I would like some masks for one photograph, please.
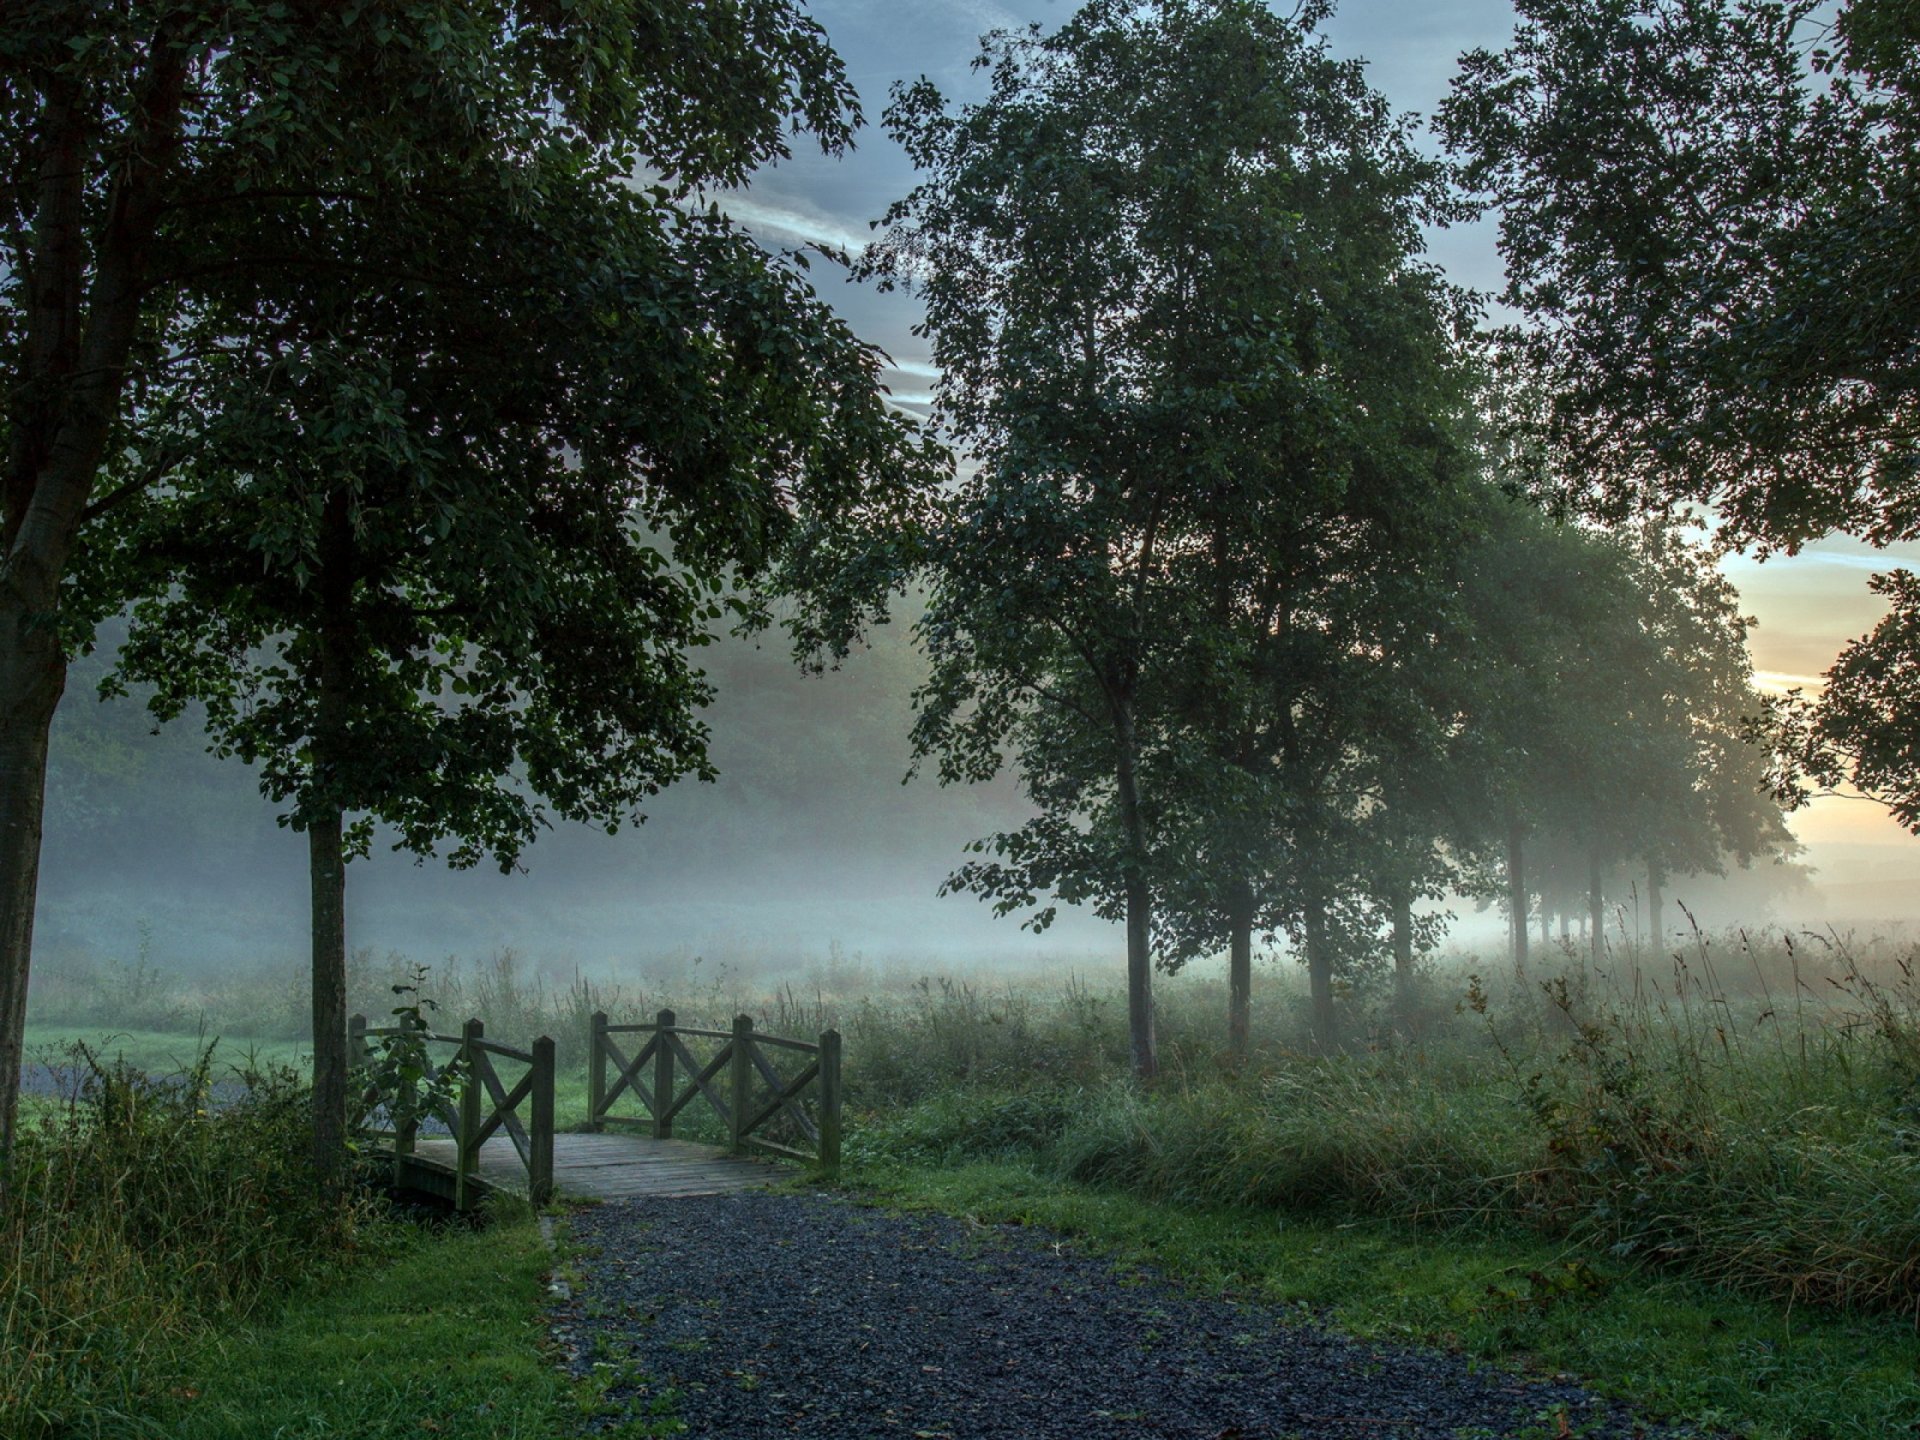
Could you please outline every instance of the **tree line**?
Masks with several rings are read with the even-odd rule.
[[[14,1125],[50,723],[74,656],[109,616],[129,617],[112,684],[150,685],[157,719],[201,707],[213,751],[248,762],[311,859],[316,1164],[332,1174],[343,1151],[345,867],[374,841],[508,869],[553,814],[615,828],[676,776],[707,773],[700,650],[718,630],[783,624],[804,662],[831,664],[912,584],[926,587],[915,751],[950,782],[1017,769],[1035,816],[982,842],[949,882],[1042,925],[1062,900],[1125,922],[1134,1069],[1153,1073],[1152,974],[1219,948],[1231,955],[1231,1045],[1244,1049],[1255,937],[1286,935],[1307,959],[1317,1037],[1336,1042],[1338,980],[1387,953],[1404,979],[1435,928],[1418,901],[1476,887],[1506,894],[1520,965],[1543,876],[1584,862],[1596,913],[1605,872],[1633,864],[1660,880],[1780,851],[1778,796],[1844,770],[1911,712],[1904,693],[1835,683],[1856,705],[1783,711],[1770,759],[1741,738],[1755,709],[1737,599],[1660,504],[1713,500],[1737,538],[1790,545],[1837,526],[1900,539],[1912,472],[1906,340],[1860,312],[1913,277],[1874,246],[1886,202],[1910,205],[1911,21],[1893,4],[1846,7],[1838,45],[1778,86],[1680,84],[1731,59],[1801,63],[1797,10],[1764,4],[1528,6],[1513,50],[1468,58],[1442,123],[1458,160],[1440,162],[1320,35],[1324,3],[1282,18],[1251,0],[1093,0],[1058,30],[986,38],[987,98],[955,109],[925,81],[897,89],[885,120],[922,172],[856,271],[920,295],[941,378],[930,429],[888,404],[877,350],[849,332],[808,283],[814,256],[758,246],[711,199],[803,138],[838,153],[863,119],[839,58],[796,3],[354,3],[23,0],[0,19],[5,480],[0,529],[0,1154]],[[1422,257],[1421,228],[1499,203],[1522,328],[1504,337]],[[1750,239],[1729,282],[1708,219],[1661,228],[1710,178]],[[1570,134],[1590,140],[1606,185],[1566,168]],[[1754,143],[1702,159],[1734,115]],[[1839,255],[1859,271],[1839,292],[1815,282]]]

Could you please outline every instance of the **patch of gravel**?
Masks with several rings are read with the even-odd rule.
[[[1639,1424],[1625,1408],[1565,1383],[1534,1380],[1433,1349],[1369,1344],[1344,1336],[1285,1307],[1199,1296],[1161,1277],[1124,1270],[1046,1232],[875,1210],[834,1196],[753,1193],[606,1203],[575,1215],[571,1237],[587,1251],[577,1289],[553,1311],[554,1329],[576,1375],[612,1365],[609,1396],[632,1418],[677,1413],[695,1440],[764,1440],[768,1437],[910,1437],[914,1440],[1083,1440],[1151,1436],[1220,1440],[1371,1439],[1498,1440],[1524,1436],[1626,1437],[1678,1433]]]

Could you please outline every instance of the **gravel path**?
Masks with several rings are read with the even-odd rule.
[[[604,1363],[618,1378],[608,1393],[632,1418],[677,1413],[693,1440],[764,1440],[784,1436],[926,1440],[1102,1440],[1106,1437],[1194,1437],[1198,1440],[1258,1440],[1408,1437],[1478,1440],[1649,1435],[1624,1409],[1568,1385],[1532,1381],[1435,1350],[1359,1343],[1275,1306],[1193,1296],[1167,1280],[1130,1273],[1043,1232],[877,1210],[828,1195],[750,1194],[606,1203],[575,1215],[571,1233],[588,1251],[581,1288],[556,1311],[553,1325],[578,1375]]]

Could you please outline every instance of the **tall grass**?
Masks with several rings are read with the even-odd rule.
[[[1657,968],[1628,953],[1591,967],[1573,959],[1528,980],[1431,975],[1422,1013],[1364,1015],[1349,1049],[1323,1056],[1284,1030],[1238,1072],[1227,1072],[1198,1038],[1191,1013],[1177,1009],[1168,1075],[1147,1089],[1119,1075],[1117,1022],[1089,1026],[1083,998],[982,1009],[952,1000],[878,1019],[862,1004],[843,1017],[870,1032],[856,1097],[889,1097],[855,1142],[857,1157],[927,1164],[1024,1154],[1046,1173],[1180,1203],[1383,1216],[1457,1228],[1522,1227],[1622,1259],[1684,1270],[1740,1293],[1920,1318],[1920,993],[1909,956],[1881,956],[1871,971],[1835,936],[1811,959],[1791,936],[1705,938]],[[914,1095],[933,1054],[964,1057],[946,1088]],[[1048,1061],[1020,1070],[1019,1055],[1049,1055]]]
[[[883,970],[842,954],[780,976],[684,956],[616,981],[537,969],[512,953],[435,967],[427,986],[448,1031],[472,1015],[509,1044],[551,1034],[560,1045],[563,1120],[584,1118],[584,1034],[595,1009],[630,1024],[669,1004],[683,1023],[721,1028],[743,1010],[765,1031],[803,1036],[834,1026],[844,1035],[852,1157],[926,1164],[1017,1154],[1048,1173],[1173,1201],[1394,1216],[1445,1228],[1522,1227],[1628,1261],[1675,1268],[1751,1294],[1920,1317],[1920,990],[1905,942],[1788,932],[1701,934],[1676,952],[1648,953],[1622,927],[1597,962],[1568,946],[1523,978],[1462,956],[1428,968],[1411,1008],[1363,982],[1342,995],[1348,1044],[1328,1055],[1310,1047],[1303,994],[1288,969],[1258,977],[1255,1053],[1237,1065],[1225,1056],[1225,986],[1208,976],[1175,976],[1160,987],[1161,1080],[1143,1089],[1126,1080],[1125,998],[1077,977],[931,976]],[[355,961],[354,1006],[382,1018],[408,962],[362,954]],[[241,1015],[251,990],[202,989],[200,1015]]]
[[[41,1437],[154,1433],[150,1419],[192,1342],[212,1328],[245,1316],[265,1300],[349,1254],[363,1237],[363,1214],[351,1198],[322,1196],[309,1169],[310,1108],[304,1079],[287,1070],[247,1071],[219,1085],[210,1049],[184,1074],[156,1079],[80,1052],[73,1057],[84,1078],[58,1103],[41,1105],[18,1139],[0,1217],[0,1433],[17,1440]]]

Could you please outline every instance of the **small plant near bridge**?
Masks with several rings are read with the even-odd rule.
[[[351,1093],[360,1099],[354,1128],[363,1145],[387,1133],[410,1138],[429,1120],[445,1118],[449,1129],[469,1066],[463,1053],[435,1065],[430,1046],[431,1027],[426,1016],[439,1007],[424,991],[430,967],[414,964],[405,977],[389,987],[399,1003],[392,1006],[393,1026],[368,1037],[360,1048]]]

